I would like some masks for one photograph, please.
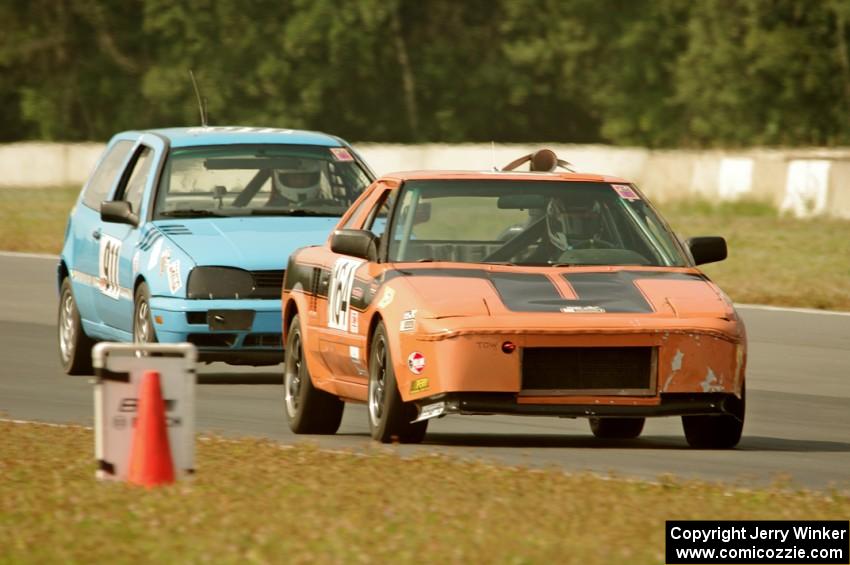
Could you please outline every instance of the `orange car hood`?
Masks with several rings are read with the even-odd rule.
[[[574,313],[661,316],[681,318],[734,318],[734,309],[724,294],[696,269],[662,269],[606,268],[510,270],[472,267],[454,268],[429,267],[405,269],[397,272],[417,295],[416,304],[420,318],[433,318],[498,315],[512,313]]]
[[[425,318],[436,318],[459,317],[488,315],[490,313],[485,300],[498,300],[489,281],[483,278],[470,278],[460,280],[453,276],[420,276],[405,277],[405,282],[409,284],[417,295],[417,304],[418,316]]]

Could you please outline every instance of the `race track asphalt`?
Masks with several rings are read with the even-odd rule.
[[[650,419],[640,440],[628,442],[594,440],[584,420],[490,416],[450,416],[431,423],[424,445],[384,447],[404,455],[435,452],[505,464],[528,466],[557,466],[569,471],[591,471],[653,480],[665,474],[750,485],[790,480],[792,485],[816,488],[850,489],[850,316],[741,307],[750,338],[747,420],[741,445],[733,451],[692,450],[686,445],[678,418]],[[87,377],[67,377],[62,373],[57,359],[55,316],[56,306],[55,259],[0,253],[0,418],[92,425],[93,419],[92,387]],[[330,449],[366,450],[379,448],[369,440],[365,407],[348,404],[340,433],[331,437],[291,435],[283,418],[279,368],[249,370],[253,384],[229,384],[241,371],[217,364],[199,368],[202,383],[197,390],[197,429],[235,436],[262,436],[288,443],[308,441]]]

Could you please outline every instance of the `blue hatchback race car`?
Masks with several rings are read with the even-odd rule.
[[[375,174],[346,142],[328,134],[284,129],[241,127],[194,127],[119,133],[111,139],[71,212],[58,267],[60,302],[58,316],[59,351],[64,370],[71,375],[91,372],[91,347],[96,340],[148,342],[192,342],[198,347],[200,360],[256,365],[282,362],[280,297],[284,270],[290,253],[299,247],[323,243],[338,219],[371,182]]]

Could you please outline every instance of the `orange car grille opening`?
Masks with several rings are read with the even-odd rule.
[[[591,390],[648,390],[652,385],[652,367],[653,347],[540,347],[542,348],[523,348],[522,371],[522,390],[564,390],[568,391]]]

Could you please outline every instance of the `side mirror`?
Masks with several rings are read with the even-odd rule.
[[[687,244],[694,259],[696,265],[721,261],[727,258],[727,246],[724,237],[708,236],[706,237],[695,237],[687,240]]]
[[[378,239],[372,231],[355,229],[341,229],[334,231],[331,240],[331,250],[335,253],[361,258],[373,262],[377,260],[377,246]]]
[[[137,226],[139,222],[138,216],[133,213],[131,203],[119,200],[117,201],[105,201],[101,203],[100,212],[101,220],[105,222],[129,224],[133,226]]]

